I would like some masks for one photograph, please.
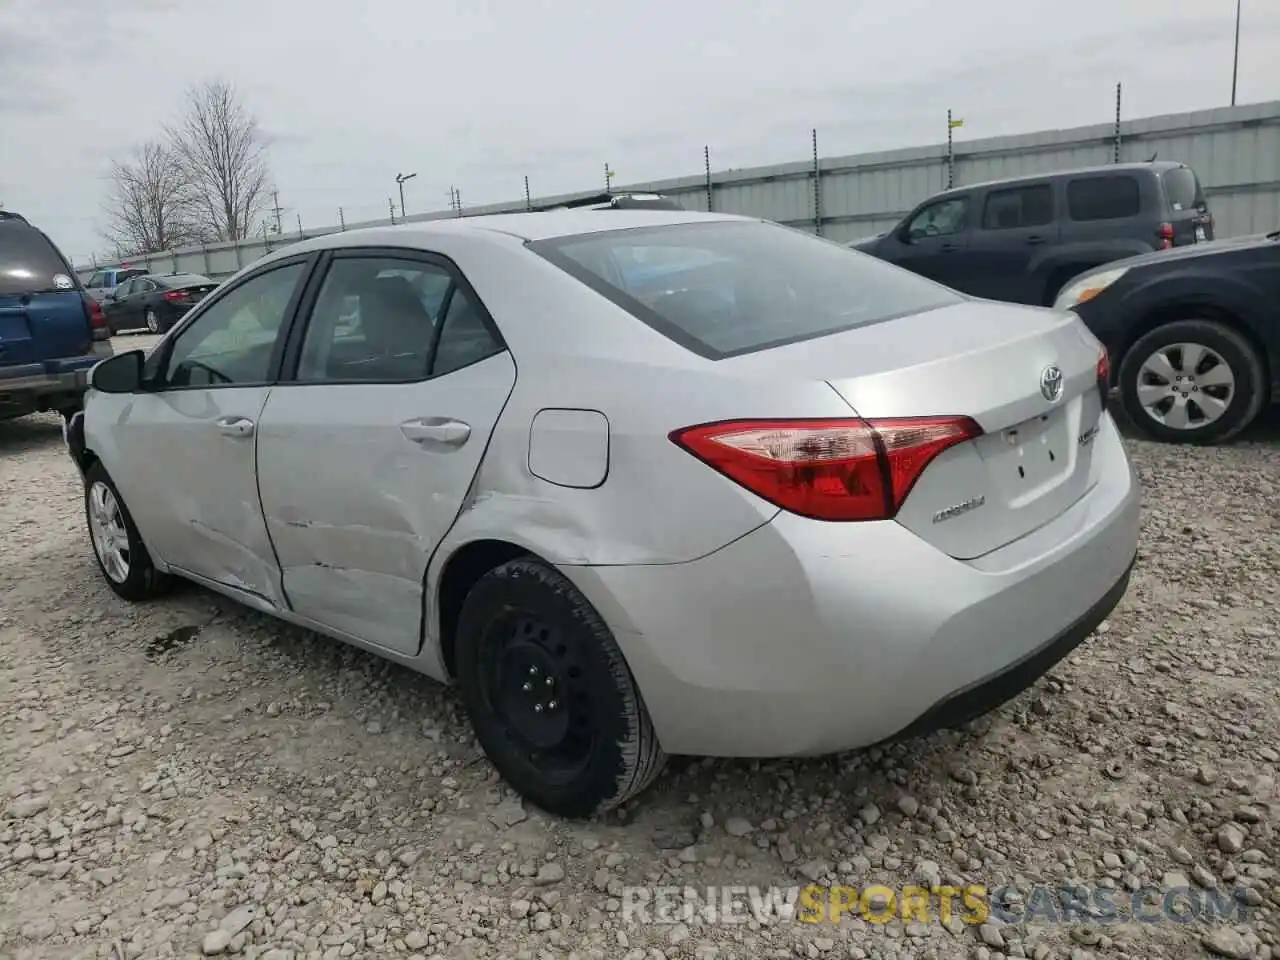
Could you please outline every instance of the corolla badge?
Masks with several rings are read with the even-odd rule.
[[[1051,402],[1056,402],[1063,394],[1063,374],[1060,368],[1055,364],[1051,364],[1042,371],[1040,378],[1040,390],[1045,399]]]

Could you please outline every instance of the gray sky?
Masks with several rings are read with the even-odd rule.
[[[618,171],[618,183],[698,173],[708,143],[714,170],[804,159],[815,126],[823,156],[941,142],[948,107],[966,122],[957,140],[1111,121],[1116,81],[1124,82],[1126,118],[1220,106],[1229,102],[1235,0],[646,0],[361,0],[360,4],[287,0],[5,0],[0,3],[0,202],[41,225],[77,263],[108,247],[99,235],[109,159],[156,132],[178,109],[185,84],[219,76],[235,83],[271,139],[271,166],[288,227],[334,223],[341,205],[349,222],[386,215],[397,171],[419,173],[405,188],[409,213],[448,208],[449,185],[458,185],[465,205],[519,198],[527,174],[535,195],[602,187],[605,161]],[[1238,102],[1280,99],[1280,15],[1277,0],[1244,0]]]

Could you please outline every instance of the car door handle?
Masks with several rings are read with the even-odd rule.
[[[219,431],[225,435],[238,438],[247,438],[253,436],[255,429],[255,422],[243,417],[230,416],[220,418],[215,422]]]
[[[1046,243],[1046,238],[1038,235],[1032,235],[1034,236],[1027,237],[1025,242],[1029,245],[1036,245]]]
[[[422,444],[437,444],[454,447],[459,447],[466,443],[471,433],[471,428],[467,423],[449,418],[428,417],[410,420],[401,424],[400,429],[404,436],[410,440]]]
[[[952,243],[943,243],[940,248],[942,252],[953,252],[959,249],[959,245]]]

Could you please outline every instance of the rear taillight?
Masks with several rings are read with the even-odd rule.
[[[1168,249],[1174,246],[1174,226],[1170,223],[1162,223],[1159,228],[1158,233],[1160,240],[1160,245],[1161,249]]]
[[[1100,346],[1098,359],[1096,365],[1096,378],[1104,409],[1105,409],[1110,392],[1112,371],[1108,352],[1106,346]]]
[[[90,326],[94,339],[108,339],[110,333],[106,318],[101,304],[86,294],[82,299],[84,310]]]
[[[169,291],[164,293],[162,298],[166,301],[170,302],[174,302],[186,300],[189,294],[185,291]]]
[[[672,432],[671,440],[716,470],[766,500],[790,512],[810,518],[829,521],[887,520],[896,515],[922,471],[944,450],[982,434],[980,426],[968,417],[926,417],[886,419],[776,420],[746,420],[703,424]]]

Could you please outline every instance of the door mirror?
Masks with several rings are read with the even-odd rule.
[[[92,388],[100,392],[110,394],[125,394],[139,392],[141,386],[144,357],[143,350],[133,350],[128,352],[116,355],[97,364],[92,371],[90,381]]]

